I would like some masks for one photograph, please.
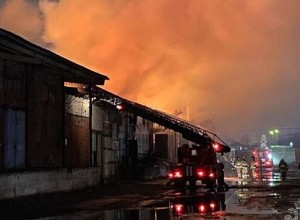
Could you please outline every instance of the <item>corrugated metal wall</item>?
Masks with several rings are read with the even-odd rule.
[[[89,167],[90,165],[90,133],[89,110],[89,101],[90,100],[70,95],[66,95],[65,104],[66,102],[65,109],[65,136],[66,140],[65,153],[65,165],[70,168]]]
[[[52,74],[52,72],[46,68],[34,66],[28,71],[28,95],[27,118],[27,166],[33,168],[56,167],[63,167],[63,136],[64,138],[63,110],[62,106],[63,102],[63,83],[62,79]]]
[[[89,125],[89,119],[85,117],[68,114],[66,114],[66,127],[65,132],[67,145],[65,147],[65,163],[66,167],[71,168],[75,168],[90,167],[90,147]]]
[[[0,127],[0,141],[1,152],[5,153],[0,155],[1,161],[1,169],[6,169],[17,168],[28,168],[61,167],[63,164],[63,108],[63,82],[61,78],[53,74],[53,70],[44,67],[11,61],[0,61],[0,104],[1,108]],[[17,157],[13,158],[12,151],[17,152]],[[21,159],[15,159],[20,156],[19,153],[23,155]],[[3,142],[7,146],[4,150]],[[24,143],[20,144],[21,139]],[[10,146],[14,146],[12,150]],[[11,143],[18,143],[16,145]]]
[[[118,111],[113,107],[101,106],[93,106],[92,121],[93,137],[95,138],[97,133],[99,139],[101,136],[101,149],[97,149],[101,157],[97,165],[102,167],[101,170],[101,177],[103,182],[107,182],[114,181],[127,175],[128,170],[125,170],[129,167],[127,163],[129,157],[128,140],[133,140],[135,137],[136,120],[134,120],[134,116],[126,112]]]

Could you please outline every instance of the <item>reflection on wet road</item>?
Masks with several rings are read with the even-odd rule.
[[[216,192],[208,192],[202,188],[198,188],[196,192],[190,192],[187,190],[179,192],[170,192],[168,196],[169,200],[169,206],[160,209],[153,209],[154,213],[153,218],[135,218],[149,220],[168,219],[172,220],[179,219],[253,219],[297,219],[298,213],[300,214],[300,203],[298,204],[300,197],[300,182],[298,170],[291,170],[286,181],[282,181],[279,172],[273,169],[266,169],[264,170],[255,170],[255,175],[248,179],[227,178],[227,182],[233,187],[227,192],[222,193]],[[141,216],[144,216],[140,209]],[[151,205],[155,207],[156,204]]]
[[[191,220],[196,219],[252,219],[284,219],[284,216],[288,214],[287,212],[284,214],[277,210],[276,201],[280,202],[282,198],[281,193],[275,193],[264,188],[260,189],[254,189],[236,188],[223,193],[215,192],[208,192],[203,189],[199,189],[195,192],[190,192],[189,190],[181,191],[170,191],[166,198],[164,198],[160,201],[145,201],[139,208],[120,210],[121,209],[104,211],[97,210],[77,213],[74,213],[69,216],[62,216],[68,219],[90,219],[113,220],[183,220],[187,219]]]
[[[101,202],[98,198],[89,203],[82,203],[79,210],[71,211],[59,216],[48,216],[45,218],[38,218],[47,220],[58,219],[88,219],[111,220],[168,220],[221,219],[231,220],[232,219],[292,219],[297,220],[300,213],[300,171],[290,169],[286,180],[282,181],[279,174],[276,170],[269,170],[260,171],[256,174],[245,179],[239,179],[235,177],[227,177],[226,182],[231,186],[228,192],[218,192],[214,190],[209,190],[199,185],[195,191],[191,191],[188,187],[182,190],[173,189],[164,191],[160,196],[149,196],[145,197],[135,205],[130,208],[123,209],[119,207],[111,207],[111,210],[103,210],[97,206]]]

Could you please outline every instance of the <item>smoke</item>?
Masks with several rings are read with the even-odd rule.
[[[279,0],[220,1],[202,0],[164,0],[160,1],[144,0],[111,0],[33,1],[9,0],[0,6],[0,27],[11,28],[28,39],[40,44],[47,42],[53,43],[52,51],[110,77],[104,88],[126,98],[169,113],[189,109],[190,119],[198,123],[209,120],[213,122],[219,135],[237,137],[246,133],[248,128],[261,128],[287,126],[295,126],[300,124],[300,104],[298,100],[300,77],[298,77],[300,49],[299,39],[300,19],[298,12],[300,2],[296,0],[289,1],[289,5]]]
[[[30,0],[32,1],[26,0],[0,0],[0,27],[7,30],[11,31],[41,46],[51,48],[52,44],[44,41],[43,36],[44,29],[45,25],[45,19],[43,14],[38,5],[38,0]]]

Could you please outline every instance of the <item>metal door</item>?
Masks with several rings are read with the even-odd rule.
[[[5,112],[4,133],[4,169],[8,169],[25,168],[25,112],[23,111],[11,109],[7,109]]]
[[[92,162],[92,166],[100,166],[101,164],[101,134],[97,132],[93,132],[92,135],[92,157],[91,155]]]

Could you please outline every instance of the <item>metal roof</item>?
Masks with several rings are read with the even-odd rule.
[[[86,68],[54,53],[48,50],[34,44],[9,31],[0,28],[0,60],[14,60],[19,62],[36,64],[46,66],[57,69],[57,73],[62,74],[64,81],[96,85],[104,85],[105,81],[109,79],[107,76],[101,74]]]
[[[230,152],[230,147],[215,134],[207,130],[203,129],[188,122],[182,119],[152,108],[127,100],[105,90],[97,87],[92,90],[92,93],[95,98],[94,103],[99,103],[104,102],[116,107],[118,106],[122,107],[122,110],[129,112],[148,120],[175,131],[181,133],[183,138],[195,143],[201,146],[206,146],[211,145],[215,142],[219,143],[222,147],[222,152]]]

